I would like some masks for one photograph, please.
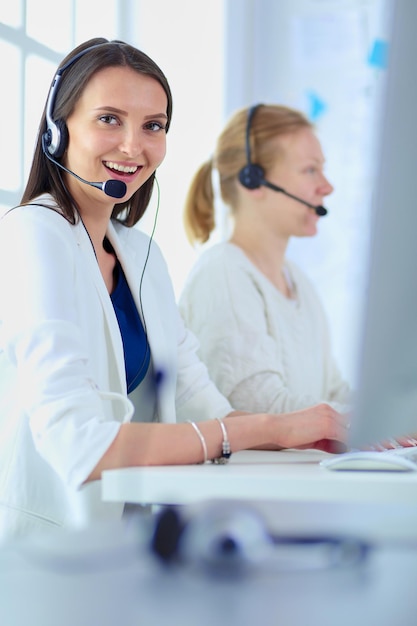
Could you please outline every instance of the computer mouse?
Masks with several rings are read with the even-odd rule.
[[[417,449],[409,449],[410,454],[406,455],[401,454],[403,451],[408,449],[401,449],[399,453],[397,450],[377,451],[361,451],[347,452],[333,457],[329,459],[325,459],[320,462],[321,466],[329,470],[352,471],[358,470],[363,471],[417,471]],[[411,454],[412,450],[414,450],[414,455]]]

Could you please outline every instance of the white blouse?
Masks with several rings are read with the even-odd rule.
[[[341,411],[347,410],[350,392],[348,384],[343,380],[332,355],[327,321],[319,299],[311,283],[296,265],[287,260],[286,264],[295,298],[287,298],[260,272],[239,247],[229,243],[220,243],[203,252],[188,277],[179,301],[180,310],[187,326],[195,333],[200,343],[199,355],[207,366],[213,380],[235,408],[255,412],[290,412],[325,401]]]

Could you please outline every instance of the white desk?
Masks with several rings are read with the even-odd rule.
[[[146,504],[193,504],[210,499],[230,499],[258,501],[369,503],[394,504],[417,504],[417,472],[342,472],[330,471],[320,466],[318,461],[331,455],[313,450],[287,450],[279,452],[245,451],[234,454],[229,465],[164,466],[133,468],[104,471],[102,478],[102,496],[104,501],[121,501]]]
[[[213,575],[195,566],[161,567],[139,541],[140,525],[127,528],[122,523],[108,527],[99,525],[77,532],[56,532],[41,539],[0,548],[0,625],[5,626],[113,626],[118,623],[127,626],[159,626],[167,624],[174,626],[212,626],[218,624],[230,626],[276,625],[297,626],[375,626],[415,626],[417,611],[416,581],[417,577],[417,549],[415,545],[397,546],[387,542],[371,553],[368,560],[360,567],[324,570],[263,572],[256,574],[231,578]],[[286,520],[290,531],[298,520],[290,517]],[[313,513],[314,505],[306,505]]]
[[[287,532],[290,527],[293,532],[318,532],[355,534],[368,540],[417,542],[417,472],[339,472],[327,470],[319,465],[320,460],[332,455],[313,450],[286,450],[280,452],[258,451],[244,451],[234,454],[229,465],[161,466],[104,471],[102,478],[102,496],[104,501],[120,501],[145,504],[184,505],[195,509],[211,500],[235,500],[239,502],[248,502],[259,510],[270,530],[276,533]]]

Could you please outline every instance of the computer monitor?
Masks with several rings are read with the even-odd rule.
[[[359,356],[358,372],[351,433],[351,445],[355,447],[407,434],[417,434],[417,70],[416,66],[417,48],[416,26],[417,22],[417,2],[413,0],[392,0],[390,6],[391,35],[389,41],[389,58],[381,111],[379,118],[377,162],[371,226],[371,246],[369,260],[367,293],[364,302],[362,337],[358,352]]]

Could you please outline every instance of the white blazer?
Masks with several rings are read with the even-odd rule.
[[[115,438],[122,422],[141,418],[141,406],[136,406],[127,398],[123,347],[118,323],[86,230],[81,222],[73,226],[57,211],[43,206],[32,205],[11,210],[0,221],[0,419],[0,539],[45,527],[77,524],[96,519],[121,517],[123,504],[101,503],[99,481],[82,486],[84,481]],[[156,244],[140,231],[111,222],[107,234],[122,266],[140,314],[145,324],[151,351],[153,371],[162,374],[162,384],[158,386],[156,419],[162,422],[207,419],[223,416],[233,409],[210,380],[205,367],[197,357],[198,342],[185,328],[178,311],[166,264]],[[46,195],[36,201],[40,204],[53,206],[52,197]]]

